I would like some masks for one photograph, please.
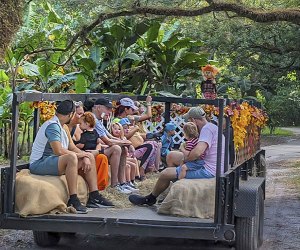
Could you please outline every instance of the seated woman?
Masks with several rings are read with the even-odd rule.
[[[100,148],[99,154],[95,156],[96,164],[97,178],[97,182],[98,190],[103,190],[109,185],[108,166],[108,159],[102,152]],[[67,125],[69,129],[71,137],[73,141],[74,142],[79,141],[82,131],[79,126],[81,116],[84,114],[84,110],[82,102],[75,102],[75,114]]]
[[[82,132],[79,127],[79,121],[80,117],[84,114],[83,104],[80,100],[79,102],[74,102],[75,106],[75,113],[71,120],[70,121],[67,125],[68,127],[73,140],[74,141],[80,140],[79,139]]]
[[[128,118],[122,118],[119,123],[123,126],[125,137],[131,141],[134,148],[135,148],[134,155],[137,159],[141,161],[139,169],[141,180],[143,180],[146,178],[145,175],[147,172],[151,172],[159,170],[160,158],[160,149],[158,144],[156,141],[152,140],[145,141],[143,137],[138,133],[139,127],[137,126],[132,126]]]
[[[146,113],[139,115],[135,113],[138,112],[139,108],[135,104],[133,100],[129,98],[125,98],[119,99],[121,100],[117,102],[117,108],[115,109],[114,116],[114,122],[119,122],[121,118],[125,118],[130,115],[133,115],[135,122],[136,123],[144,121],[150,119],[152,116],[152,111],[151,106],[152,98],[151,96],[147,96],[146,101],[147,108]]]
[[[142,138],[139,143],[137,140],[138,145],[134,146],[136,147],[143,143],[143,141],[149,139],[153,139],[157,137],[157,135],[161,136],[161,133],[147,133],[145,128],[144,125],[144,121],[149,120],[152,116],[152,111],[151,106],[152,98],[151,96],[147,96],[146,101],[146,105],[147,107],[146,112],[143,107],[139,102],[135,102],[131,99],[129,98],[125,98],[119,99],[121,100],[117,102],[117,107],[114,113],[114,117],[113,122],[119,122],[122,118],[126,118],[130,119],[131,124],[138,125],[134,128],[135,129],[128,132],[130,133],[126,135],[126,139],[127,138],[134,136],[137,131]]]

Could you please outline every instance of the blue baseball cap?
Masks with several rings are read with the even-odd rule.
[[[126,125],[130,125],[131,124],[129,119],[127,118],[123,118],[119,120],[119,124],[123,125],[122,126]]]
[[[176,129],[176,127],[174,123],[170,122],[166,124],[164,130],[167,132],[171,131]]]

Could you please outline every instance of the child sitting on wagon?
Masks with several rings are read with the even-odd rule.
[[[109,170],[108,165],[108,161],[107,157],[103,153],[103,147],[101,144],[101,140],[96,130],[95,129],[95,125],[96,121],[94,115],[90,112],[85,112],[79,119],[79,127],[82,132],[78,141],[74,141],[74,143],[79,149],[84,150],[97,150],[102,153],[98,157],[97,155],[96,160],[97,182],[98,190],[104,190],[109,184],[109,177],[108,172]]]
[[[135,151],[134,147],[131,145],[129,146],[128,147],[128,154],[126,160],[126,164],[125,175],[126,183],[122,184],[124,188],[125,188],[132,192],[136,192],[139,190],[138,189],[135,184],[135,176],[138,175],[138,163],[136,158],[134,155],[134,151]],[[114,137],[124,140],[122,139],[127,140],[124,134],[124,130],[122,125],[126,125],[130,122],[127,118],[123,118],[118,122],[120,123],[116,122],[111,125],[111,133]]]
[[[188,151],[192,151],[197,145],[199,141],[199,134],[197,126],[192,122],[187,122],[183,127],[183,131],[186,142],[184,142],[182,146],[184,150]],[[203,157],[205,155],[202,155],[201,158],[196,160],[192,162],[191,161],[188,167],[185,163],[181,166],[181,170],[178,176],[178,179],[182,179],[185,178],[187,171],[193,171],[198,170],[198,166],[202,166],[204,164]]]
[[[161,142],[162,146],[161,151],[161,160],[163,164],[160,167],[160,171],[164,169],[166,164],[166,157],[170,152],[173,148],[174,146],[173,135],[174,137],[176,127],[174,123],[170,122],[165,125],[163,130],[163,134],[161,138]]]
[[[94,115],[90,112],[85,112],[80,118],[80,124],[79,126],[82,131],[81,135],[79,140],[74,142],[76,146],[80,149],[84,150],[96,150],[94,149],[100,150],[101,148],[101,139],[100,139],[98,134],[95,129],[95,123],[96,123]]]

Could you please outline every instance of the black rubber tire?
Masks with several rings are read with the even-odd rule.
[[[264,197],[262,188],[260,187],[258,191],[257,201],[256,206],[256,216],[252,217],[236,217],[236,223],[235,221],[236,228],[235,233],[236,231],[236,239],[235,244],[236,250],[254,250],[261,246],[263,239],[263,234],[264,212]]]
[[[48,247],[57,245],[61,237],[59,233],[53,232],[35,231],[33,231],[34,241],[38,246],[44,247]]]

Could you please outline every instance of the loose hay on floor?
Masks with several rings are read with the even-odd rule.
[[[128,195],[119,193],[119,192],[114,189],[115,188],[108,187],[107,189],[101,192],[100,192],[103,196],[111,201],[112,201],[116,208],[128,208],[134,206],[129,202],[128,198]],[[147,179],[141,182],[136,182],[139,190],[138,194],[145,195],[149,194],[152,190],[155,185],[159,175],[159,173],[150,173],[146,175]]]

